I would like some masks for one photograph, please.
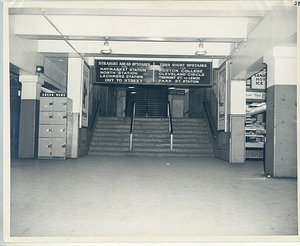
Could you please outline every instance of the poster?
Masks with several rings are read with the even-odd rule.
[[[81,122],[81,127],[88,127],[88,111],[89,93],[89,68],[84,62],[83,65],[83,70],[82,89],[82,104],[81,117],[80,124]]]
[[[226,129],[225,124],[226,126],[226,111],[227,113],[226,106],[227,90],[226,71],[226,63],[224,63],[222,67],[219,69],[218,80],[218,130],[224,130]]]

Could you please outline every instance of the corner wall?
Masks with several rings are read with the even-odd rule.
[[[290,47],[274,47],[265,54],[264,60],[267,64],[268,73],[267,78],[267,100],[266,123],[266,136],[265,159],[265,173],[274,177],[278,177],[293,178],[297,177],[297,69],[296,48]]]

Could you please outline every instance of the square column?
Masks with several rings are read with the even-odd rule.
[[[37,157],[38,149],[38,140],[39,118],[39,105],[41,87],[44,81],[38,76],[24,75],[19,76],[19,80],[22,84],[21,102],[20,117],[19,142],[19,147],[18,158],[33,158]]]
[[[267,100],[266,123],[266,135],[265,158],[265,173],[274,177],[281,177],[292,178],[297,177],[297,57],[296,59],[297,49],[293,47],[275,47],[264,54],[264,61],[267,65]]]
[[[230,84],[230,144],[229,163],[244,163],[245,159],[245,119],[246,97],[246,81],[240,80],[232,80]]]

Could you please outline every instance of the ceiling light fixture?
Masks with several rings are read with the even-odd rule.
[[[238,53],[239,49],[238,48],[238,44],[236,42],[235,47],[235,52]]]
[[[244,39],[244,45],[246,48],[247,44],[247,39]]]
[[[112,50],[110,46],[109,45],[108,41],[108,37],[103,38],[105,39],[104,45],[101,50],[101,53],[104,54],[111,54],[112,52]]]
[[[195,53],[195,55],[197,55],[202,56],[207,54],[207,52],[205,48],[203,46],[203,41],[204,40],[200,39],[200,43],[198,48]]]

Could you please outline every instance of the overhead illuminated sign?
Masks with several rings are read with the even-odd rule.
[[[165,85],[188,85],[209,86],[211,82],[211,76],[212,62],[170,62],[148,61],[102,60],[95,60],[96,79],[96,83],[107,84],[142,84]]]

